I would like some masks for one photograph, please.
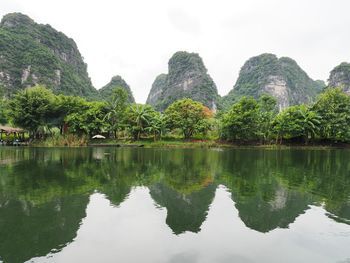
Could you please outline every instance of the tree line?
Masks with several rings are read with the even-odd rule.
[[[159,112],[149,105],[129,103],[127,91],[120,87],[113,89],[112,95],[104,101],[89,101],[83,98],[74,96],[56,95],[44,87],[39,85],[18,92],[10,99],[0,99],[0,124],[10,124],[27,130],[31,138],[46,138],[55,134],[73,134],[90,138],[97,134],[102,134],[110,138],[120,139],[130,138],[137,141],[143,138],[151,138],[156,141],[166,137],[172,137],[188,139],[194,138],[215,139],[234,142],[276,144],[287,142],[302,142],[306,144],[316,141],[341,142],[348,142],[350,138],[350,97],[339,88],[330,88],[321,93],[313,104],[291,106],[279,112],[276,99],[268,95],[263,95],[257,100],[252,97],[242,97],[227,110],[215,113],[200,103],[187,98],[176,101],[169,106],[164,112]]]
[[[128,137],[138,141],[141,137],[152,137],[155,141],[174,131],[187,139],[198,133],[203,133],[209,129],[209,122],[212,115],[211,111],[200,103],[187,99],[181,100],[174,103],[170,106],[162,113],[155,110],[150,105],[146,105],[129,103],[127,92],[122,88],[118,87],[114,89],[112,94],[105,102],[97,101],[89,101],[83,98],[75,96],[56,95],[43,86],[35,86],[18,92],[9,100],[1,100],[0,117],[0,122],[4,124],[8,123],[23,128],[29,132],[31,138],[44,138],[58,132],[62,135],[66,133],[71,133],[81,136],[86,136],[91,137],[97,134],[104,134],[109,137],[118,139]]]
[[[243,97],[226,112],[221,115],[221,138],[232,140],[236,140],[251,141],[258,140],[264,143],[270,143],[274,142],[280,145],[284,141],[301,141],[307,144],[311,141],[346,142],[350,141],[350,97],[343,92],[340,88],[329,88],[319,95],[314,103],[309,105],[295,105],[278,112],[277,107],[276,99],[267,95],[262,95],[258,101],[250,97]]]

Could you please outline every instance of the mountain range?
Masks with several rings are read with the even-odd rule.
[[[161,112],[177,99],[188,98],[198,101],[213,110],[226,108],[243,96],[251,96],[258,98],[265,93],[276,97],[279,108],[282,109],[292,105],[310,103],[315,100],[316,96],[327,87],[341,87],[346,93],[350,95],[350,63],[343,62],[331,70],[327,86],[324,81],[311,79],[303,69],[293,59],[286,57],[279,58],[275,55],[266,53],[248,59],[241,68],[238,78],[232,89],[226,96],[220,97],[216,86],[199,54],[179,51],[170,58],[168,64],[168,72],[158,75],[155,79],[150,90],[146,103],[153,106]],[[38,84],[43,84],[55,93],[80,96],[93,100],[105,100],[112,94],[112,90],[116,87],[120,87],[126,90],[130,102],[135,102],[131,89],[124,79],[118,75],[114,76],[108,84],[98,90],[93,87],[87,71],[87,65],[84,61],[74,40],[48,25],[39,24],[26,15],[19,13],[11,13],[4,16],[0,23],[0,87],[5,97],[10,97],[19,90]]]

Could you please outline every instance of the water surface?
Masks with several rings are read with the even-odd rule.
[[[0,147],[0,262],[167,262],[172,263],[205,262],[350,262],[350,150],[269,150],[247,149],[153,149],[89,148],[13,148]]]

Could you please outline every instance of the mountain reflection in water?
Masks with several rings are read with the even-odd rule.
[[[190,233],[200,233],[209,213],[215,213],[211,208],[218,189],[226,191],[232,199],[229,209],[235,210],[246,228],[268,235],[274,229],[288,229],[297,218],[313,207],[324,209],[327,218],[339,224],[350,225],[350,164],[348,157],[350,152],[345,150],[271,150],[249,149],[230,149],[219,151],[208,149],[127,149],[105,148],[11,148],[1,147],[0,155],[0,259],[6,262],[21,262],[59,252],[76,239],[84,220],[88,218],[87,209],[91,196],[98,193],[108,200],[110,208],[119,210],[137,189],[146,189],[149,195],[137,202],[140,209],[148,199],[152,200],[154,209],[166,213],[165,222],[174,236]],[[186,262],[186,258],[193,259],[187,262],[196,262],[196,254],[173,254],[174,262]],[[227,255],[227,262],[236,258],[243,263],[242,255]],[[142,221],[134,210],[136,219]]]

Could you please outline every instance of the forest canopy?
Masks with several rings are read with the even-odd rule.
[[[24,128],[32,139],[42,139],[70,134],[87,140],[97,134],[103,134],[106,138],[135,140],[150,139],[156,141],[164,138],[212,140],[241,143],[268,144],[289,142],[310,143],[326,141],[332,143],[350,141],[350,97],[339,88],[331,88],[326,90],[319,96],[314,104],[306,105],[297,105],[278,111],[276,99],[268,95],[262,95],[257,101],[254,97],[244,96],[230,106],[228,110],[215,112],[206,107],[201,103],[188,98],[181,99],[174,102],[163,112],[159,112],[149,105],[131,103],[127,91],[121,87],[115,87],[109,97],[104,101],[90,101],[76,96],[56,95],[44,86],[39,85],[18,92],[10,99],[2,99],[0,106],[0,123]]]

